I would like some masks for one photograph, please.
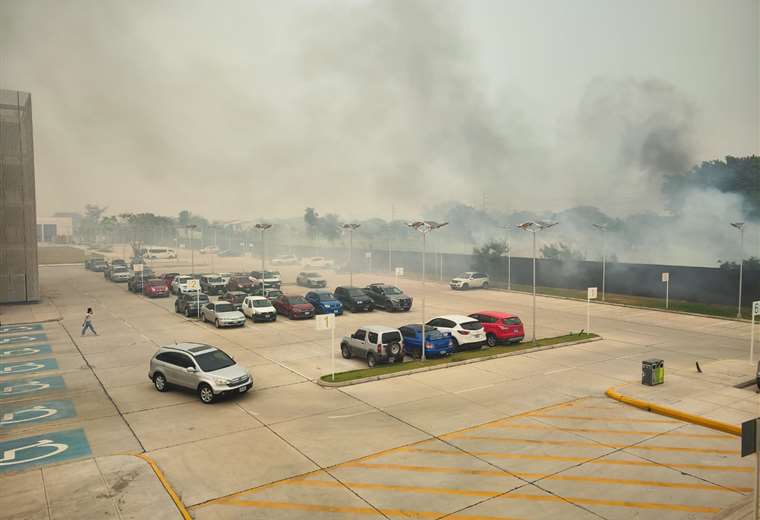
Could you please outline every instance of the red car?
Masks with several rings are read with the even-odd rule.
[[[143,287],[143,293],[144,295],[152,298],[157,297],[169,297],[169,291],[163,278],[151,278],[153,279],[145,280]]]
[[[255,289],[254,285],[247,274],[239,274],[237,273],[232,275],[226,285],[226,290],[231,292],[236,291],[241,291],[246,293],[251,294]]]
[[[303,296],[295,296],[283,294],[272,302],[272,304],[278,313],[286,316],[290,319],[296,319],[300,318],[307,319],[315,316],[315,307],[307,301]]]
[[[486,334],[486,342],[488,346],[496,346],[498,342],[517,343],[524,339],[524,327],[519,317],[514,314],[494,311],[481,311],[468,315],[472,318],[478,321],[482,324]]]
[[[173,273],[163,273],[160,277],[164,282],[164,283],[167,288],[167,289],[171,287],[172,282],[174,278],[180,274],[181,273],[177,273],[171,272]]]

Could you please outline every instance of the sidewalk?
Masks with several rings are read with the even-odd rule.
[[[0,305],[0,325],[8,325],[26,323],[37,323],[51,321],[60,320],[61,316],[58,310],[52,302],[45,297],[39,303],[19,304],[6,304]]]

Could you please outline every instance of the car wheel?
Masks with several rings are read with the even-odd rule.
[[[159,372],[155,372],[153,379],[154,385],[157,391],[162,392],[166,392],[168,389],[168,384],[166,380],[164,375]]]
[[[216,319],[214,323],[216,328],[220,328],[220,323],[218,319]]]
[[[487,282],[483,282],[482,287],[483,289],[487,289],[489,287],[489,283]]]
[[[189,308],[186,307],[184,312],[185,316],[189,318],[190,317],[190,313]]]
[[[368,353],[367,356],[367,363],[370,368],[371,368],[375,367],[377,362],[376,359],[375,355],[372,353]]]
[[[489,333],[486,337],[486,342],[489,347],[495,347],[497,344],[497,340],[494,334]]]
[[[292,320],[294,319],[294,315],[293,315],[292,311],[288,311],[287,315],[288,319]]]
[[[463,284],[462,289],[465,290],[469,289],[469,284],[465,284],[467,283]]]
[[[401,354],[401,347],[399,343],[392,343],[388,345],[388,351],[391,357],[396,357]]]
[[[349,345],[343,344],[341,346],[341,353],[344,359],[351,359],[352,355]]]
[[[456,338],[452,338],[451,341],[451,345],[454,352],[455,350],[455,352],[459,350],[459,343],[457,339]]]
[[[215,395],[214,397],[213,391],[210,386],[206,384],[201,384],[198,389],[199,399],[205,404],[210,404],[214,401]]]
[[[403,353],[401,354],[399,354],[394,360],[395,363],[400,363],[403,361],[404,357]]]
[[[386,302],[384,308],[385,311],[387,312],[391,312],[393,311],[393,307],[391,303],[390,302]]]

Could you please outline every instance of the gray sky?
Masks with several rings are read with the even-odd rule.
[[[88,202],[109,206],[109,212],[146,211],[172,215],[185,208],[215,219],[299,215],[307,205],[351,217],[388,216],[393,202],[399,215],[414,215],[444,199],[479,203],[485,191],[489,207],[557,209],[588,203],[616,215],[663,208],[659,188],[662,176],[702,160],[760,151],[758,0],[530,0],[435,2],[387,1],[189,2],[39,1],[3,0],[0,7],[0,87],[29,91],[33,94],[39,215],[81,208]]]

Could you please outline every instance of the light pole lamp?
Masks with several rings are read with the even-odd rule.
[[[507,261],[507,290],[511,292],[511,226],[509,225],[503,226],[506,230],[506,239],[505,246]]]
[[[532,277],[533,281],[532,306],[532,342],[536,344],[536,233],[545,230],[558,224],[558,222],[529,221],[516,226],[520,229],[532,233]]]
[[[426,249],[426,238],[428,233],[439,228],[446,226],[448,222],[439,223],[434,221],[424,221],[420,220],[418,221],[407,222],[407,226],[416,230],[422,233],[423,237],[422,268],[422,301],[421,340],[421,361],[425,361],[426,357],[425,352],[426,343],[425,324],[425,308],[426,302],[425,279]]]
[[[743,273],[743,235],[745,223],[743,222],[734,222],[729,224],[739,230],[740,240],[739,276],[738,299],[738,304],[737,317],[740,318],[742,317],[741,311],[742,297]]]
[[[353,232],[361,225],[357,223],[347,223],[339,226],[343,231],[349,233],[349,239],[350,243],[349,248],[349,258],[350,280],[350,286],[353,286],[353,271],[352,254]]]
[[[261,249],[261,260],[262,282],[261,289],[262,287],[262,296],[264,296],[265,286],[265,279],[266,277],[264,273],[265,271],[265,251],[264,232],[271,228],[273,224],[263,223],[255,223],[255,228],[259,230],[260,234]]]
[[[194,244],[193,239],[194,231],[198,226],[195,224],[189,224],[184,226],[185,229],[190,241],[191,251],[191,274],[195,275],[194,270]]]
[[[594,227],[601,232],[602,238],[602,297],[602,301],[605,301],[606,297],[606,234],[607,228],[606,224],[593,224]]]

